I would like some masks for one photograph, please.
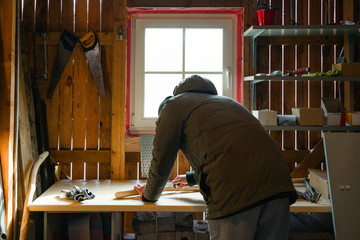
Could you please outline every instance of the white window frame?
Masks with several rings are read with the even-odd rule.
[[[172,28],[176,27],[189,28],[224,28],[223,51],[223,95],[236,99],[236,79],[237,67],[236,62],[237,56],[236,52],[237,26],[236,16],[229,14],[141,14],[135,14],[132,16],[131,31],[130,81],[130,128],[129,130],[131,134],[154,134],[155,130],[155,122],[157,118],[143,118],[144,96],[144,48],[145,50],[144,36],[145,28],[150,27],[167,27]],[[182,73],[184,78],[187,73]]]

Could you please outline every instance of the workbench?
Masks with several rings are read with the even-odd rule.
[[[112,239],[115,239],[121,232],[117,224],[122,224],[118,214],[125,212],[205,212],[206,206],[201,194],[197,192],[175,191],[177,192],[164,192],[158,201],[154,203],[140,201],[142,200],[139,195],[116,200],[114,193],[121,190],[131,189],[135,185],[142,181],[130,180],[119,181],[117,180],[60,180],[53,185],[33,202],[28,206],[31,212],[44,212],[44,236],[48,236],[48,225],[52,221],[48,221],[49,215],[63,213],[77,213],[106,212],[112,214],[112,226],[115,226],[112,230]],[[330,200],[322,197],[317,203],[313,203],[300,199],[290,207],[290,212],[331,212]],[[94,199],[77,202],[73,200],[69,200],[61,194],[61,190],[65,189],[70,190],[74,190],[73,184],[81,188],[86,188],[96,195]],[[305,188],[299,184],[295,184],[296,189],[303,192]]]

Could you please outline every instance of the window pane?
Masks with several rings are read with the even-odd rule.
[[[173,95],[173,91],[174,89],[182,79],[182,74],[145,74],[145,80],[144,111],[144,117],[147,118],[158,117],[158,108],[161,102],[168,96]]]
[[[145,31],[145,71],[182,71],[182,47],[183,45],[182,40],[183,30],[178,28],[179,29],[159,28],[146,28]]]
[[[222,74],[199,74],[201,73],[195,75],[197,75],[202,76],[200,77],[206,78],[212,82],[215,86],[217,90],[218,94],[218,95],[222,96],[223,94],[223,79]],[[185,77],[186,78],[187,78],[195,74],[186,74]]]
[[[185,71],[222,71],[223,65],[223,29],[185,29]]]

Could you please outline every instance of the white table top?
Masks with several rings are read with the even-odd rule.
[[[206,206],[201,194],[198,192],[187,192],[183,191],[169,192],[164,192],[158,201],[154,203],[144,202],[141,200],[139,195],[118,199],[115,198],[115,191],[131,189],[140,181],[132,180],[126,180],[122,181],[116,180],[63,180],[59,180],[32,203],[29,207],[29,211],[58,212],[135,212],[146,211],[159,212],[163,211],[180,212],[205,212]],[[289,208],[291,212],[331,212],[330,200],[321,198],[319,202],[315,204],[304,200],[299,200]],[[73,200],[69,200],[60,193],[62,189],[74,190],[73,184],[82,188],[87,188],[95,195],[95,199],[85,200],[79,203]],[[302,191],[301,187],[295,187]]]

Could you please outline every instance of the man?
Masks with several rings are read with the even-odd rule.
[[[198,184],[207,206],[207,217],[210,229],[211,240],[240,239],[244,240],[251,239],[288,239],[289,225],[289,205],[296,201],[297,196],[290,177],[288,168],[277,145],[272,138],[264,129],[258,120],[244,107],[233,99],[217,95],[216,89],[212,82],[197,75],[182,80],[174,90],[174,97],[167,99],[164,108],[160,107],[160,113],[157,123],[153,154],[148,180],[146,184],[139,184],[134,187],[142,196],[143,201],[156,201],[160,196],[164,187],[168,180],[175,161],[178,150],[181,149],[195,172],[187,173],[187,177],[180,175],[172,183],[190,184]]]

